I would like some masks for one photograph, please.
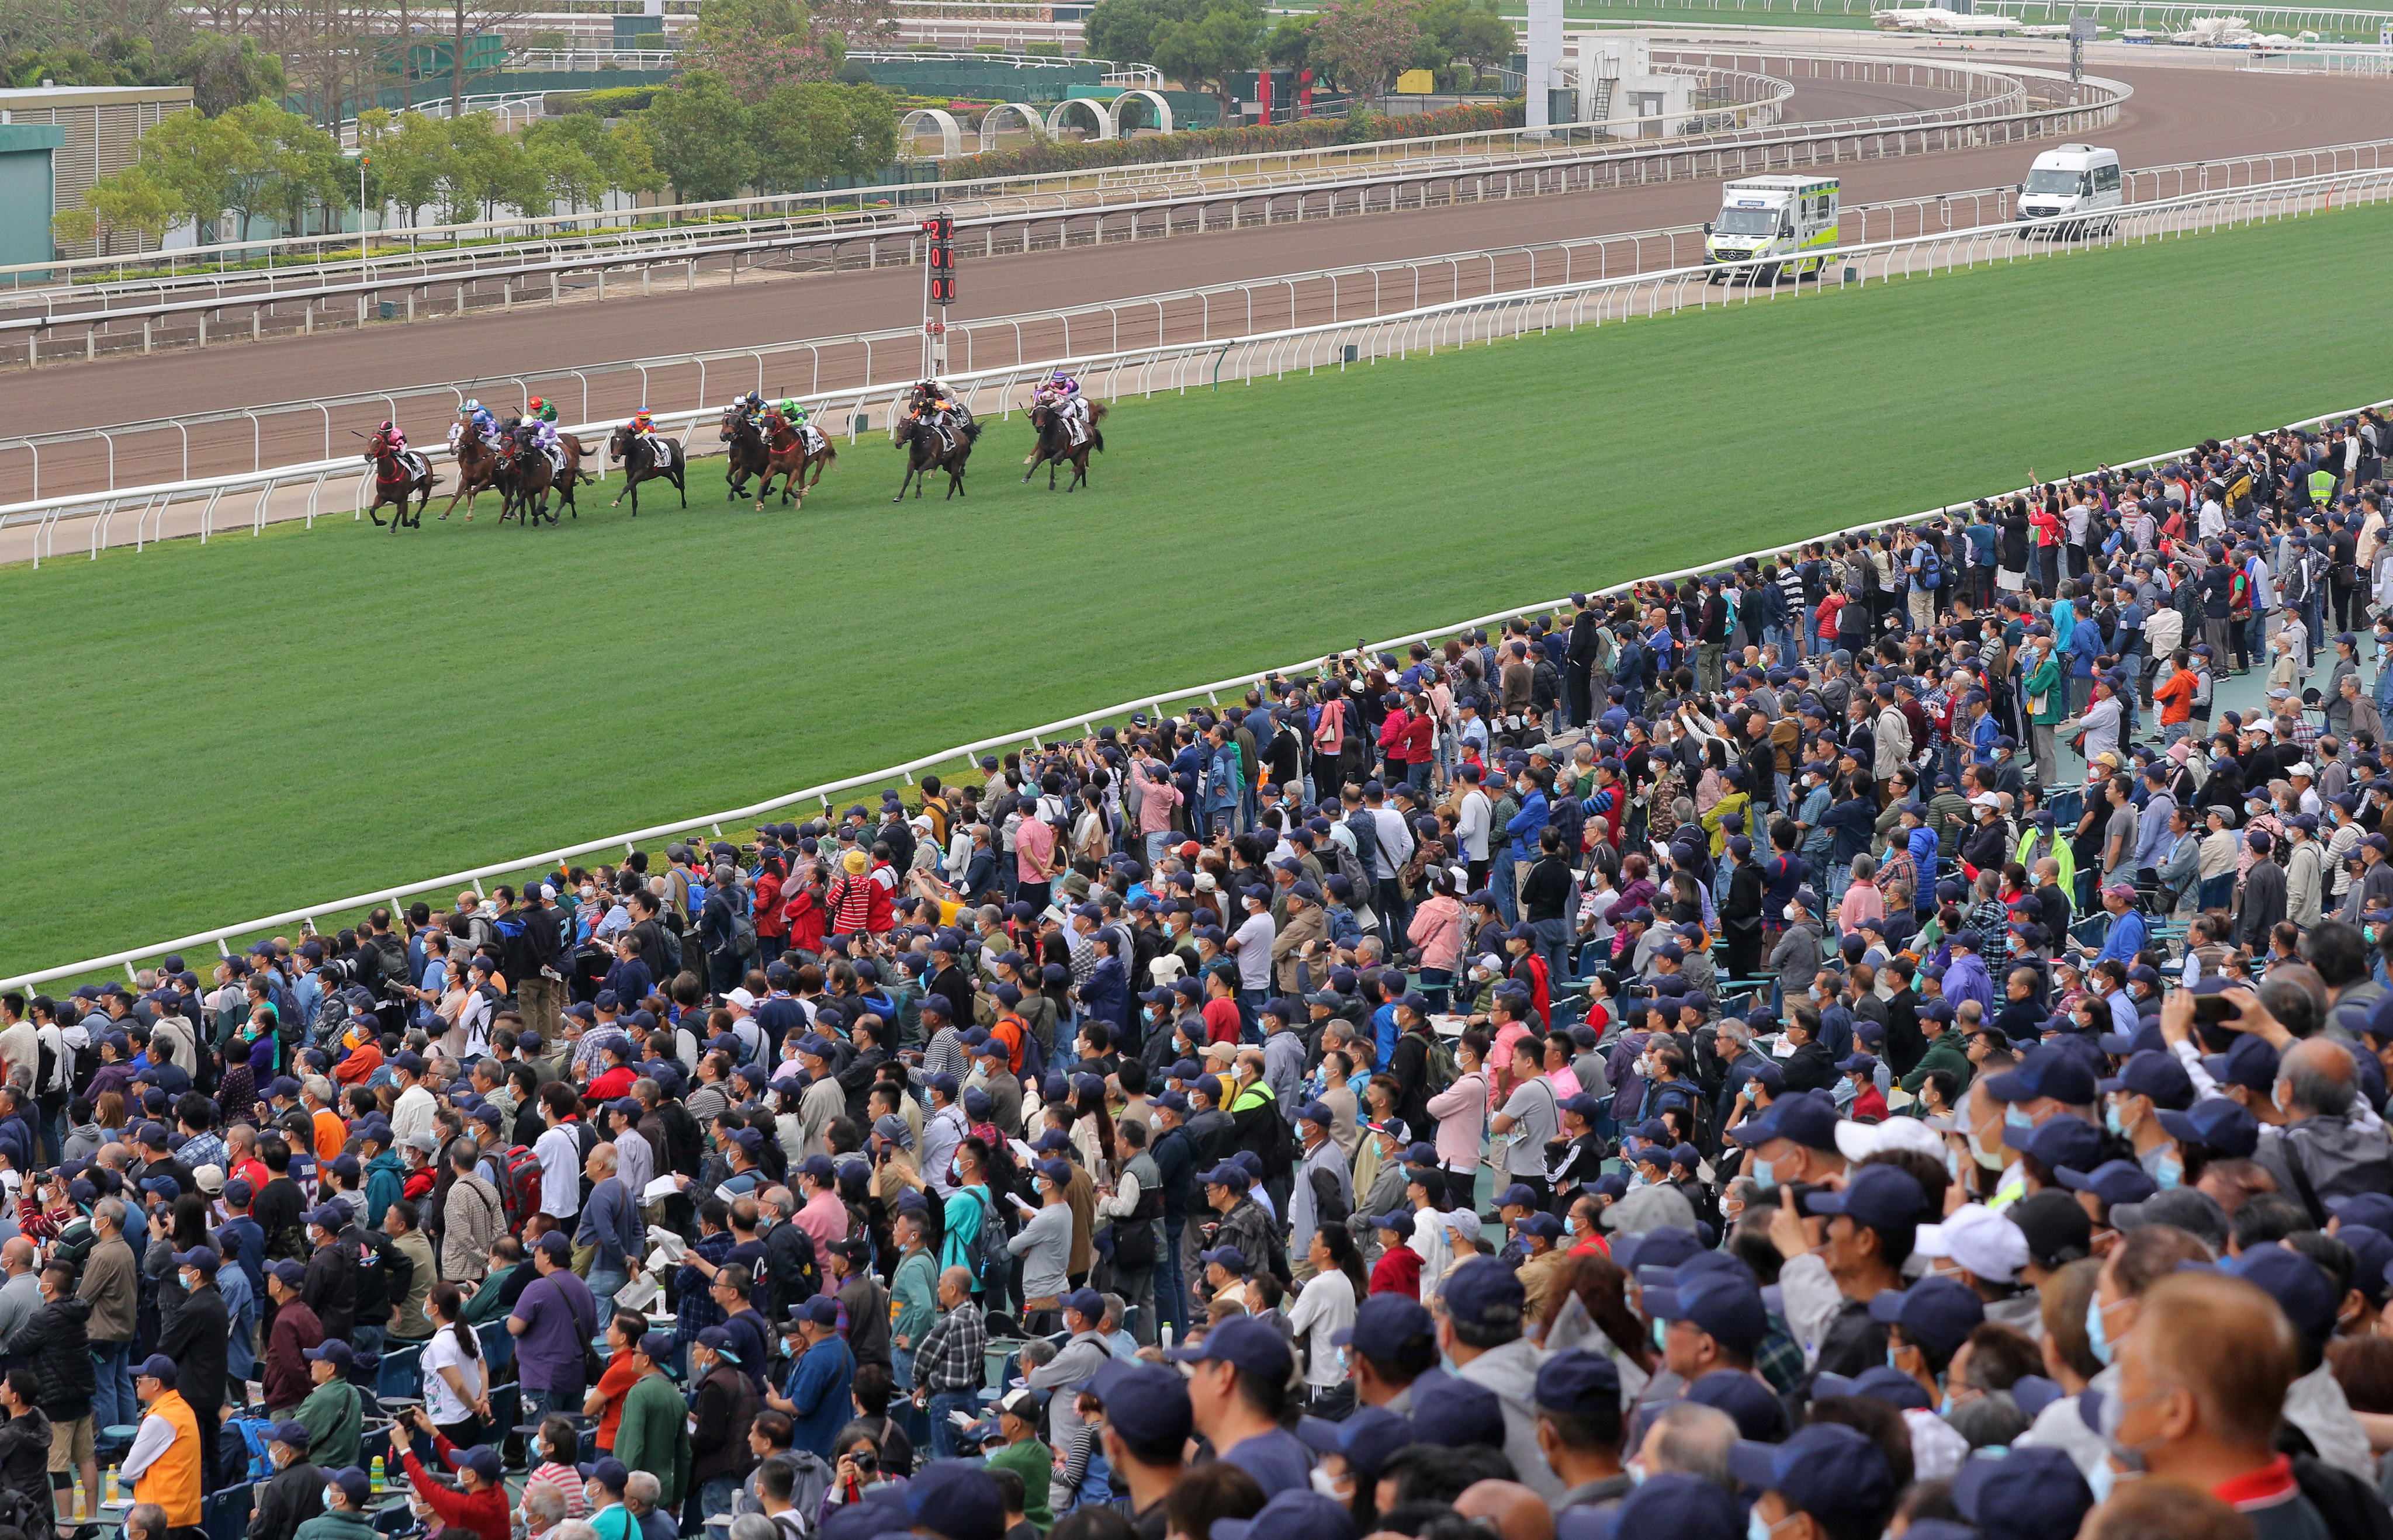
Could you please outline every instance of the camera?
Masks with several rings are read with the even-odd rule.
[[[360,959],[355,956],[341,956],[327,959],[315,969],[318,976],[331,987],[343,988],[352,985],[371,983],[372,979]]]

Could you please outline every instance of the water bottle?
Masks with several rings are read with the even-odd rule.
[[[378,1494],[386,1491],[386,1471],[384,1458],[378,1455],[371,1461],[370,1477],[370,1486],[373,1493]]]
[[[106,1504],[112,1507],[120,1502],[120,1486],[119,1467],[112,1462],[108,1468],[106,1476]]]

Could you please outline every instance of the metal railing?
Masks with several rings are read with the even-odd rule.
[[[1273,677],[1303,677],[1343,653],[1327,653],[1196,685],[1162,690],[1106,707],[1072,713],[1037,726],[995,735],[888,767],[813,785],[721,812],[687,817],[351,895],[0,980],[0,987],[25,988],[56,980],[123,969],[129,974],[139,960],[212,945],[229,954],[229,944],[286,926],[360,912],[378,904],[396,904],[412,894],[484,882],[617,849],[629,850],[699,829],[716,836],[789,808],[813,804],[829,809],[834,799],[854,790],[913,783],[918,774],[948,771],[973,772],[981,753],[1092,734],[1099,724],[1118,724],[1135,712],[1164,714],[1168,704],[1200,700],[1218,706],[1222,694],[1241,692]],[[1963,499],[1905,516],[1798,535],[1759,549],[1597,589],[1605,595],[1629,591],[1641,583],[1688,577],[1775,555],[1796,546],[1967,512],[1973,500]],[[1512,605],[1483,616],[1445,623],[1368,646],[1370,652],[1394,650],[1541,611],[1560,611],[1564,599]],[[2189,452],[2184,445],[2112,466],[2114,471],[2161,465]],[[2307,429],[2367,409],[2357,405],[2301,420],[2289,426]],[[2012,488],[1979,494],[1987,499],[2006,498],[2027,489]],[[2244,201],[2269,196],[2247,189]]]
[[[584,421],[650,411],[697,410],[748,388],[777,396],[902,381],[918,366],[920,330],[911,326],[478,378],[468,388],[443,381],[0,439],[1,495],[31,498],[111,489],[122,483],[263,470],[269,461],[334,453],[334,437],[360,417],[416,424],[450,418],[468,393],[494,403],[547,396]],[[1041,311],[949,322],[950,359],[964,371],[1040,358],[1222,336],[1317,319],[1349,320],[1350,306],[1366,305],[1368,312],[1680,265],[1701,257],[1700,227],[1687,225],[1261,277]],[[2131,203],[2393,165],[2393,138],[2130,170],[2126,191]],[[2014,190],[2008,184],[1844,207],[1845,242],[1863,243],[2008,221]]]
[[[545,92],[484,92],[464,96],[458,104],[463,115],[490,114],[500,118],[502,131],[512,132],[520,122],[526,124],[543,115]],[[444,97],[390,110],[395,118],[407,113],[438,121],[451,116],[451,101]],[[359,118],[345,118],[337,126],[336,137],[343,149],[357,149],[359,141]],[[353,243],[363,238],[352,234],[345,238]],[[294,239],[322,241],[326,237]],[[104,264],[109,258],[96,259]]]
[[[2393,195],[2393,168],[2197,194],[2121,209],[2112,226],[2080,245],[2024,239],[2038,228],[2050,235],[2080,222],[2072,215],[1842,246],[1822,256],[1688,266],[1452,300],[1390,314],[1047,359],[949,374],[947,383],[976,410],[1009,416],[1053,369],[1068,364],[1092,393],[1145,395],[1367,362],[1548,331],[1599,325],[1693,306],[1765,302],[1805,293],[1775,281],[1788,268],[1817,260],[1823,289],[1832,276],[1844,287],[2003,260],[2044,260],[2069,252],[2297,215],[2341,203],[2383,202]],[[92,555],[104,544],[107,522],[131,507],[140,529],[175,502],[208,498],[203,534],[225,496],[255,496],[253,527],[262,527],[267,499],[303,484],[309,488],[308,520],[324,511],[320,500],[328,482],[347,476],[363,482],[356,459],[329,458],[268,469],[91,493],[65,494],[0,506],[0,527],[40,525],[34,560],[55,555],[56,527],[71,519],[93,519]],[[856,433],[868,430],[876,410],[883,420],[910,385],[910,379],[796,394],[816,416]],[[655,414],[658,425],[689,432],[720,417],[719,406]],[[606,425],[593,422],[573,430],[595,435]],[[1767,270],[1772,282],[1739,281]],[[608,467],[603,449],[595,456],[599,475]]]
[[[1454,170],[1510,159],[1550,165],[1653,150],[1613,143],[1592,129],[1559,124],[1550,129],[1493,130],[976,180],[896,183],[822,193],[765,195],[708,202],[655,205],[636,212],[647,228],[625,228],[621,213],[597,212],[399,228],[383,231],[282,237],[162,252],[0,266],[0,286],[41,293],[69,285],[88,294],[106,274],[118,282],[170,283],[191,273],[255,278],[235,265],[259,262],[336,270],[372,260],[375,250],[461,255],[470,246],[496,252],[511,241],[634,241],[684,225],[760,225],[762,233],[883,221],[890,204],[935,202],[953,206],[1085,208],[1111,197],[1136,198],[1158,184],[1181,184],[1205,191],[1255,191],[1354,170]],[[2077,88],[2056,72],[1946,60],[1916,60],[1806,53],[1788,56],[1737,52],[1718,69],[1769,75],[1774,63],[1790,79],[1863,80],[1968,93],[1974,99],[1958,107],[1774,125],[1746,135],[1707,135],[1673,142],[1670,149],[1719,155],[1768,146],[1792,161],[1796,140],[1903,139],[1970,121],[2112,111],[2093,121],[2067,123],[2064,133],[2099,125],[2133,94],[2124,84],[2090,78]],[[2020,112],[1997,111],[2023,86],[2058,100]],[[1712,68],[1716,50],[1660,51],[1696,70]],[[1977,81],[2001,83],[1980,93]]]
[[[596,72],[610,64],[622,71],[661,71],[680,68],[685,59],[679,50],[626,48],[595,46],[557,48],[523,48],[510,51],[506,61],[509,68],[566,72]]]
[[[1983,101],[1892,122],[1880,117],[1677,137],[1650,144],[1570,143],[1576,129],[1550,130],[1558,146],[1496,158],[1468,155],[1395,161],[1329,181],[1220,178],[1178,189],[1146,182],[1129,189],[948,205],[961,232],[982,234],[981,254],[1191,233],[1288,218],[1301,219],[1812,166],[2089,131],[2114,118],[2129,88],[2089,77],[2079,99],[1974,117]],[[38,294],[42,314],[0,318],[0,333],[22,335],[25,362],[35,363],[59,328],[80,328],[85,357],[119,346],[154,347],[160,324],[189,328],[188,339],[205,346],[209,322],[228,309],[247,311],[251,336],[318,325],[363,321],[385,291],[403,293],[412,320],[416,291],[454,290],[457,309],[565,297],[569,274],[595,274],[602,299],[608,270],[637,268],[645,292],[658,268],[680,268],[693,288],[702,263],[718,260],[731,277],[761,261],[838,266],[861,243],[866,266],[880,266],[887,242],[913,260],[913,223],[856,223],[830,230],[791,220],[784,234],[763,235],[756,227],[647,228],[529,248],[521,244],[367,259],[342,270],[302,267],[284,274],[195,274],[171,285],[161,281]],[[1896,64],[1889,71],[1968,81],[1990,74],[2017,89],[2010,72]],[[1825,60],[1841,71],[1857,67],[1876,76],[1887,60]],[[197,284],[208,292],[199,299],[164,296]],[[2030,71],[2071,91],[2066,76]],[[287,306],[300,310],[295,324],[281,314]],[[1822,59],[1788,61],[1817,70]],[[1763,102],[1733,111],[1773,110]]]

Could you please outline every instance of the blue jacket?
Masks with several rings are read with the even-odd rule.
[[[2115,918],[2096,961],[2114,959],[2132,966],[2136,956],[2145,946],[2148,933],[2145,920],[2139,913],[2131,910]]]
[[[2103,647],[2099,627],[2089,620],[2080,621],[2073,629],[2067,646],[2073,675],[2080,680],[2093,677],[2096,660],[2101,654]]]
[[[809,1348],[791,1369],[782,1394],[795,1404],[792,1447],[811,1452],[828,1463],[833,1460],[832,1447],[837,1432],[851,1417],[851,1395],[856,1362],[845,1340],[835,1335]]]
[[[1821,818],[1821,826],[1833,829],[1834,839],[1830,860],[1835,865],[1849,865],[1854,856],[1867,853],[1875,832],[1876,810],[1866,799],[1855,798],[1832,805]]]
[[[646,1233],[634,1203],[619,1180],[610,1178],[595,1185],[590,1199],[581,1209],[574,1237],[575,1245],[595,1245],[594,1274],[602,1264],[609,1271],[622,1271],[626,1252],[636,1252]]]
[[[1107,957],[1099,961],[1078,993],[1088,1015],[1105,1022],[1118,1037],[1125,1027],[1128,1006],[1127,975],[1122,961],[1118,958]]]
[[[1511,853],[1516,862],[1534,860],[1536,854],[1536,836],[1550,822],[1548,803],[1544,792],[1540,790],[1531,791],[1520,809],[1506,826],[1506,832],[1511,839]]]

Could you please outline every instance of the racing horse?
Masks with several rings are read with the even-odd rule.
[[[770,454],[764,434],[754,417],[735,408],[726,411],[720,426],[719,440],[726,446],[726,501],[738,501],[745,495],[745,485],[752,476],[762,475],[770,482]],[[761,509],[764,491],[760,488],[758,505]]]
[[[474,498],[481,490],[501,489],[503,508],[505,494],[498,480],[503,463],[500,452],[478,434],[470,432],[461,436],[455,448],[460,484],[447,502],[439,518],[445,522],[462,496],[466,502],[466,521],[471,522],[474,516]]]
[[[1087,483],[1087,466],[1092,450],[1102,451],[1105,448],[1103,437],[1095,424],[1107,414],[1105,403],[1089,400],[1089,439],[1075,449],[1057,404],[1049,400],[1035,401],[1027,416],[1038,436],[1036,450],[1029,458],[1023,482],[1029,482],[1041,463],[1050,468],[1050,490],[1054,490],[1056,466],[1069,463],[1076,474],[1064,489],[1069,492]]]
[[[547,509],[548,496],[557,478],[556,467],[539,445],[519,430],[511,428],[504,437],[508,448],[503,454],[498,484],[503,497],[501,523],[508,517],[511,511],[529,529],[545,518],[554,526],[559,520]]]
[[[940,430],[934,424],[926,408],[918,404],[906,415],[892,423],[891,437],[894,445],[908,451],[909,463],[906,477],[892,502],[903,502],[908,485],[912,485],[918,501],[932,471],[943,470],[949,476],[948,498],[963,495],[962,478],[971,451],[982,429],[979,422],[970,422],[950,429],[948,438],[943,439]]]
[[[802,510],[804,492],[818,484],[825,468],[836,460],[836,450],[828,436],[815,430],[822,447],[817,450],[809,450],[807,434],[775,411],[766,414],[771,432],[765,445],[767,456],[763,481],[759,487],[757,507],[761,512],[774,476],[784,476],[783,502],[790,503],[794,494],[796,507]],[[806,477],[809,466],[813,469],[811,480]]]
[[[375,495],[367,511],[377,527],[384,525],[376,510],[387,504],[396,509],[388,527],[395,532],[401,527],[420,528],[421,515],[438,479],[422,455],[411,450],[401,453],[379,429],[371,438],[363,458],[376,466]],[[409,505],[412,499],[416,502],[412,512]]]
[[[637,487],[646,480],[660,478],[670,481],[681,497],[681,506],[687,509],[686,465],[680,443],[669,437],[635,434],[628,427],[619,427],[609,436],[608,453],[623,466],[625,488],[608,506],[619,506],[627,493],[632,498],[634,517],[638,512]]]

